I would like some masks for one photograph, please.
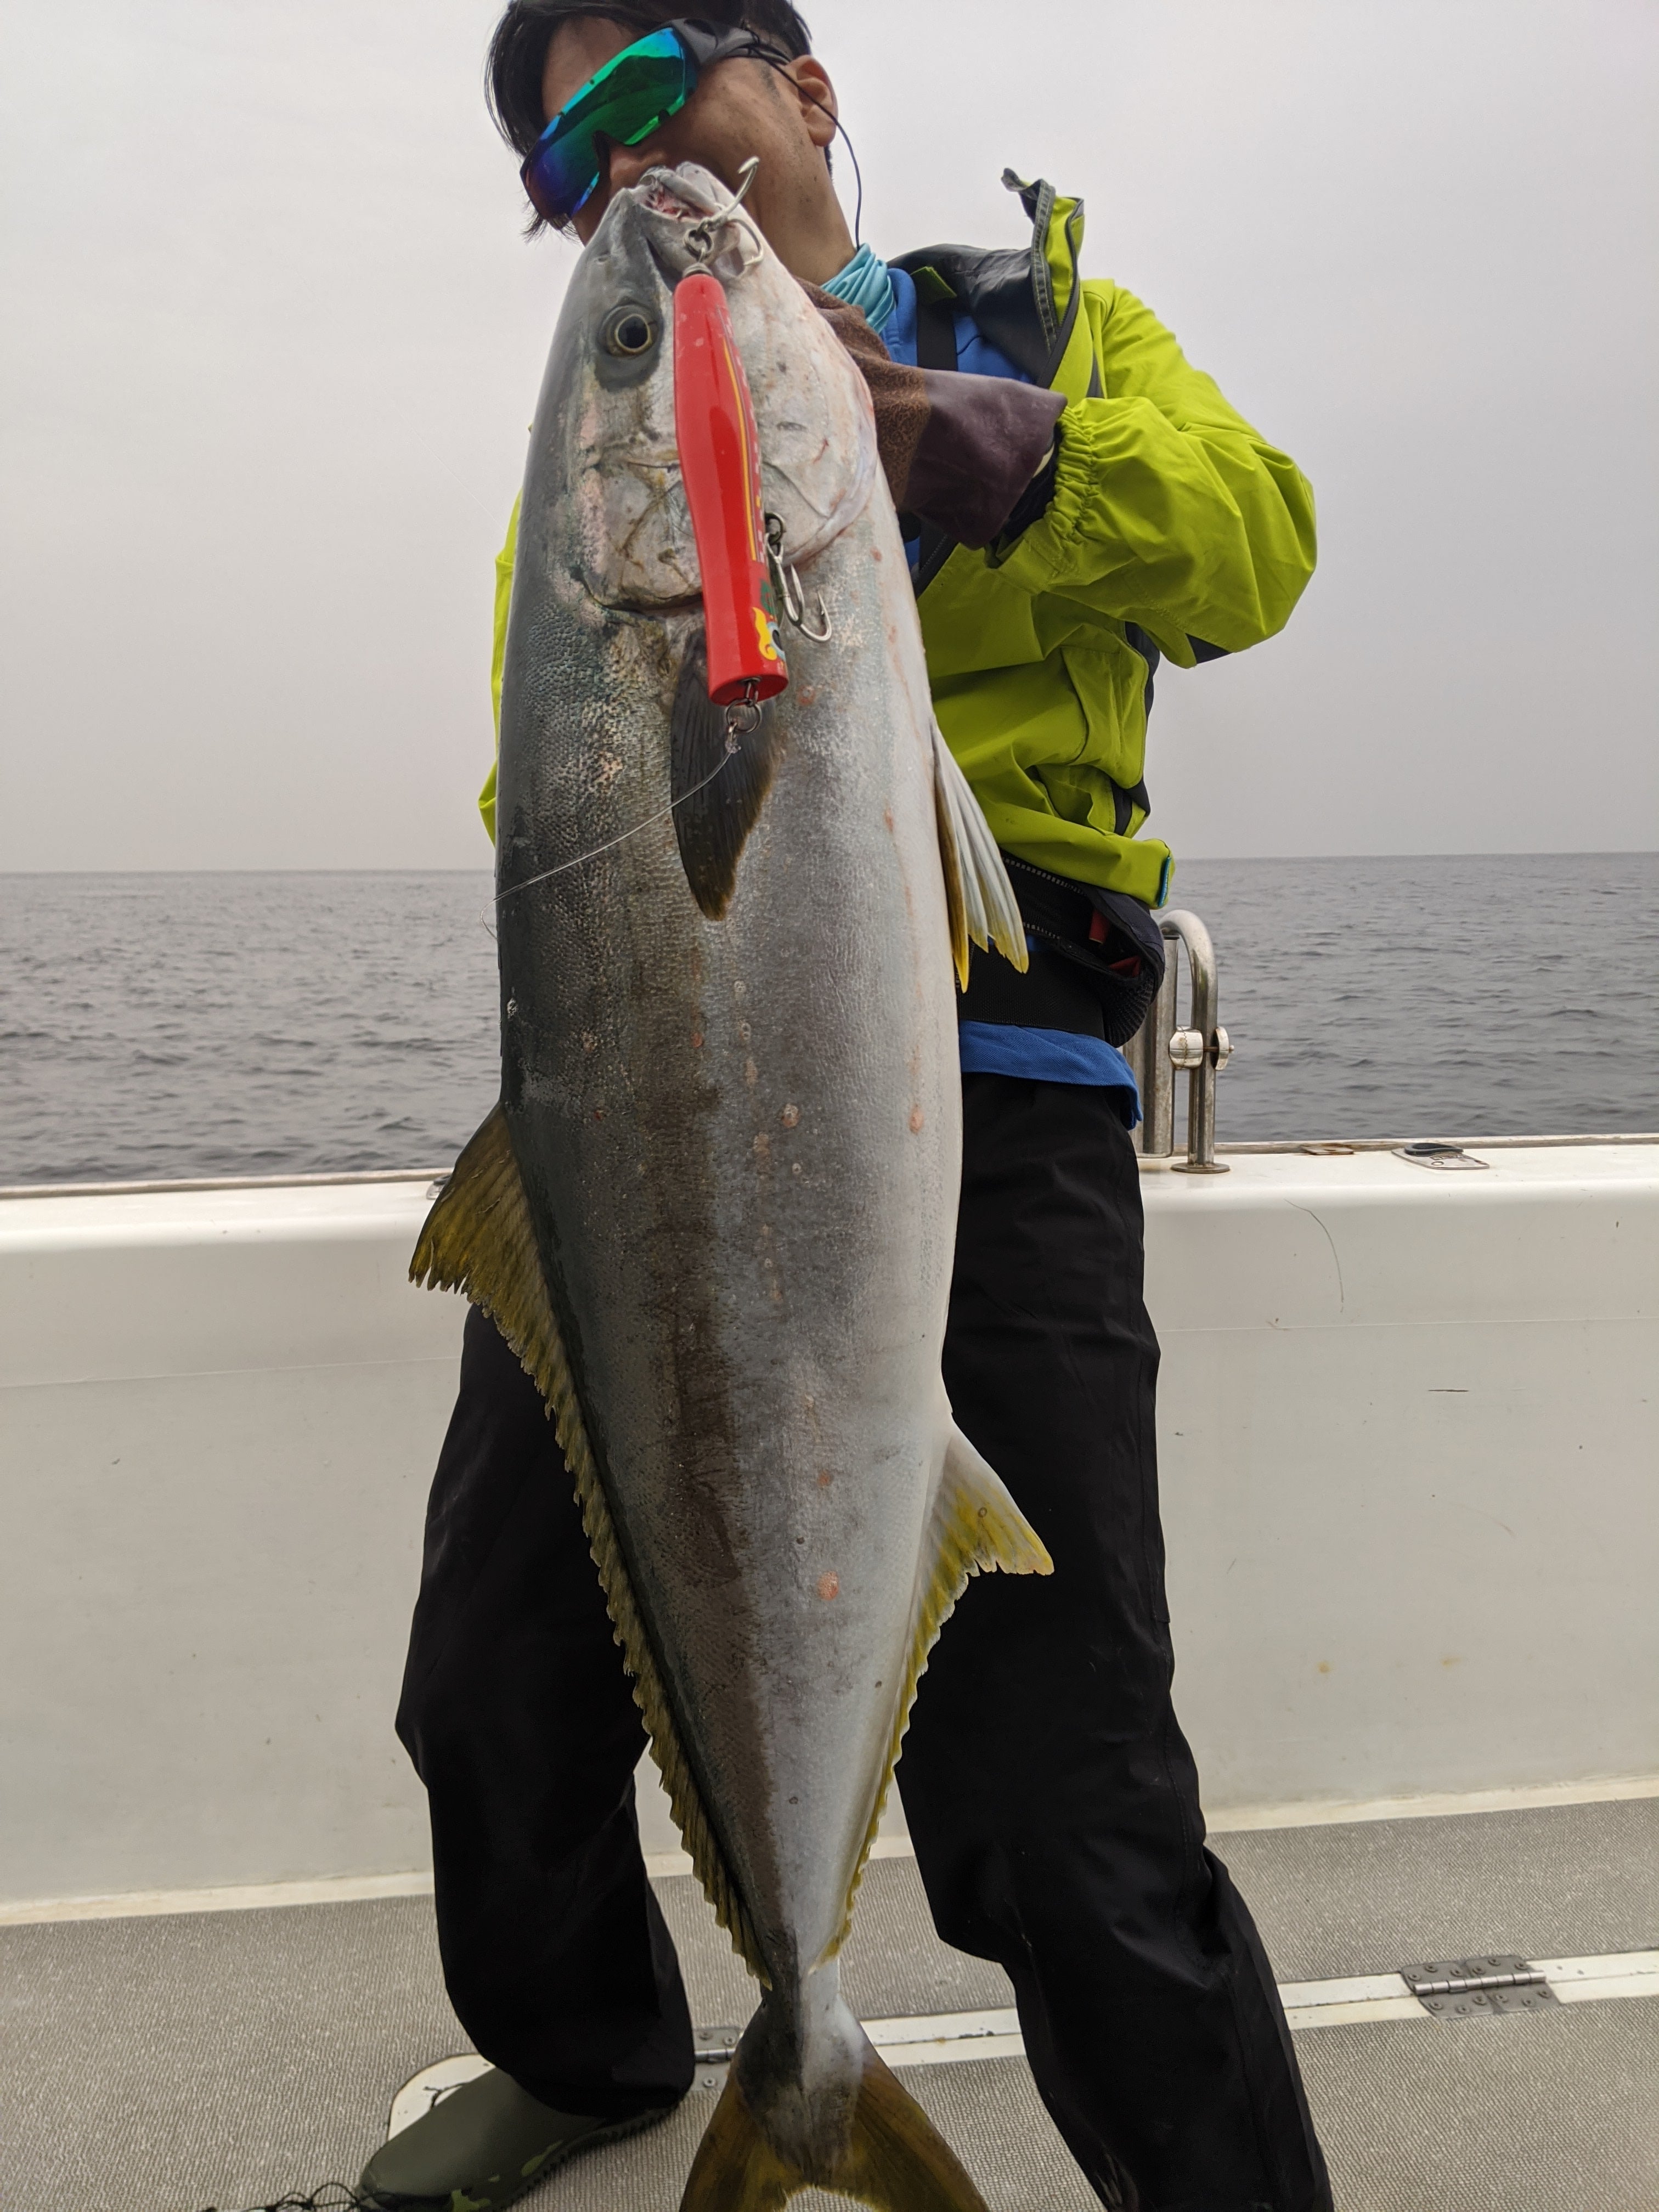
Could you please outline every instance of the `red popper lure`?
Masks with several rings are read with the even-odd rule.
[[[786,689],[789,675],[779,637],[781,613],[769,570],[757,430],[751,398],[735,342],[724,289],[714,275],[696,270],[682,277],[674,294],[674,373],[676,432],[684,481],[702,579],[709,697],[717,704],[764,701]]]

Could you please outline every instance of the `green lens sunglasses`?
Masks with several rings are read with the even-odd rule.
[[[520,172],[525,190],[538,215],[557,228],[568,224],[598,188],[605,167],[599,140],[628,147],[641,143],[684,106],[695,90],[702,70],[727,58],[752,57],[786,65],[790,58],[746,27],[717,25],[702,18],[665,22],[623,49],[590,78],[550,121]]]

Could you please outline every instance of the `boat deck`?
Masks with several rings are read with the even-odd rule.
[[[1282,1984],[1342,2212],[1644,2212],[1659,2195],[1659,1796],[1541,1808],[1241,1832],[1214,1838],[1255,1910]],[[435,2063],[469,2048],[446,2002],[427,1896],[63,1922],[0,1928],[0,2124],[6,2201],[41,2212],[231,2212],[354,2176],[386,2128],[394,2098]],[[1094,2201],[1048,2122],[1005,2019],[1011,1993],[999,1970],[943,1948],[933,1936],[914,1862],[897,1855],[872,1863],[845,1961],[848,1996],[904,2069],[904,2079],[957,2147],[995,2212],[1088,2212]],[[539,2212],[672,2212],[720,2070],[711,2063],[684,2108],[655,2133],[578,2161],[526,2201]],[[1553,1987],[1605,1993],[1495,2018],[1431,2019],[1392,1977],[1415,1962],[1495,1952],[1550,1965]],[[699,2024],[727,2030],[750,2010],[751,1988],[687,1875],[659,1879]]]

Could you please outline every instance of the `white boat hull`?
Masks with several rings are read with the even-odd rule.
[[[1494,1148],[1486,1173],[1431,1174],[1387,1154],[1234,1153],[1225,1179],[1146,1173],[1148,1298],[1164,1348],[1159,1434],[1181,1711],[1218,1826],[1424,1796],[1533,1793],[1659,1773],[1659,1144]],[[404,1269],[428,1198],[425,1179],[0,1199],[0,1713],[9,1779],[0,1800],[0,1902],[409,1875],[428,1860],[422,1795],[392,1732],[428,1480],[453,1399],[463,1306],[409,1288]],[[673,1839],[647,1801],[647,1841]]]

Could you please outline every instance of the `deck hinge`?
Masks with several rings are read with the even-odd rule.
[[[697,2066],[716,2066],[730,2064],[744,2032],[744,2027],[736,2023],[696,2027],[694,2033],[694,2058]]]
[[[1492,2017],[1510,2012],[1538,2010],[1559,2002],[1542,1971],[1518,1955],[1490,1954],[1484,1956],[1424,1963],[1400,1970],[1408,1989],[1431,2014],[1449,2017]]]

